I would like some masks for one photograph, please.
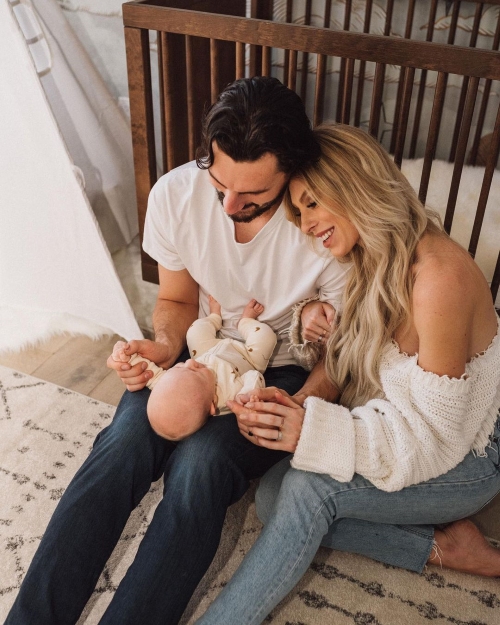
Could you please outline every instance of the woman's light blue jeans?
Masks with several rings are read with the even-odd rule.
[[[265,526],[260,536],[231,580],[198,623],[205,625],[256,625],[261,623],[269,612],[293,589],[308,568],[320,545],[365,555],[377,560],[421,573],[433,546],[434,526],[470,516],[487,504],[500,490],[500,471],[499,452],[500,418],[486,450],[486,457],[478,457],[471,453],[454,469],[437,478],[390,493],[378,489],[361,476],[355,475],[351,482],[340,483],[329,476],[290,468],[290,458],[286,458],[270,470],[261,481],[256,500],[258,513]]]

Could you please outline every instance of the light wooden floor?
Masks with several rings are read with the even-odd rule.
[[[114,371],[109,370],[106,366],[106,360],[112,350],[114,343],[121,338],[117,336],[105,337],[96,341],[83,336],[60,335],[36,347],[9,354],[0,354],[0,364],[80,393],[109,404],[116,405],[124,391],[123,385]],[[500,541],[500,495],[479,513],[472,518],[486,535]]]
[[[84,336],[74,336],[63,334],[52,338],[36,347],[13,353],[6,353],[0,354],[0,364],[41,379],[75,391],[106,403],[116,406],[124,390],[124,386],[115,373],[106,367],[106,360],[112,350],[114,343],[121,338],[117,336],[108,336],[94,341]]]

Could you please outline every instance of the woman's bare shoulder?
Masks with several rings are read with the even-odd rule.
[[[452,350],[450,341],[454,342],[467,361],[474,355],[487,348],[497,330],[497,322],[490,291],[485,278],[477,265],[466,251],[444,235],[426,235],[417,248],[417,261],[414,268],[415,279],[413,293],[413,318],[419,337],[419,345],[427,344],[431,350],[436,343],[448,344]]]
[[[417,258],[414,267],[414,291],[416,296],[426,298],[429,293],[433,296],[440,295],[452,300],[459,299],[462,306],[477,304],[477,297],[481,295],[491,301],[488,285],[480,269],[471,257],[468,252],[445,235],[433,234],[424,236],[417,248]]]

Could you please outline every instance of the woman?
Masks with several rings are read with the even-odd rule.
[[[320,544],[360,553],[419,572],[427,562],[481,575],[500,576],[500,551],[493,548],[470,521],[460,520],[476,512],[500,491],[499,451],[500,363],[499,323],[485,278],[470,256],[444,233],[435,214],[423,207],[403,175],[376,141],[357,128],[326,124],[315,131],[322,150],[321,160],[291,181],[286,204],[289,218],[339,260],[353,263],[342,309],[327,345],[325,365],[331,381],[339,390],[338,405],[310,396],[301,407],[285,393],[267,388],[241,406],[233,404],[242,434],[258,445],[294,453],[265,475],[258,492],[258,512],[267,524],[235,575],[200,621],[204,624],[261,623],[274,606],[293,588],[307,569]],[[310,320],[304,337],[321,343],[327,327],[324,304],[308,304],[302,316]],[[310,343],[293,346],[301,359],[311,359]],[[292,328],[291,336],[301,336],[299,328]]]

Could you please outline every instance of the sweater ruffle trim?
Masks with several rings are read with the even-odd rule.
[[[476,373],[483,371],[485,366],[492,364],[500,363],[500,318],[497,316],[497,332],[493,338],[489,346],[482,352],[473,357],[465,366],[465,373],[459,378],[455,378],[444,375],[439,375],[433,372],[425,371],[418,363],[418,353],[412,356],[400,351],[398,343],[394,340],[389,343],[381,359],[381,376],[383,369],[407,365],[414,369],[414,374],[418,380],[426,383],[429,388],[440,388],[444,390],[447,386],[452,387],[456,390],[460,386]]]
[[[290,343],[289,350],[298,364],[308,371],[311,371],[320,359],[324,348],[321,344],[303,340],[302,335],[301,315],[304,308],[308,303],[315,301],[319,301],[319,294],[310,298],[305,299],[296,304],[292,310],[292,321],[288,333]]]

